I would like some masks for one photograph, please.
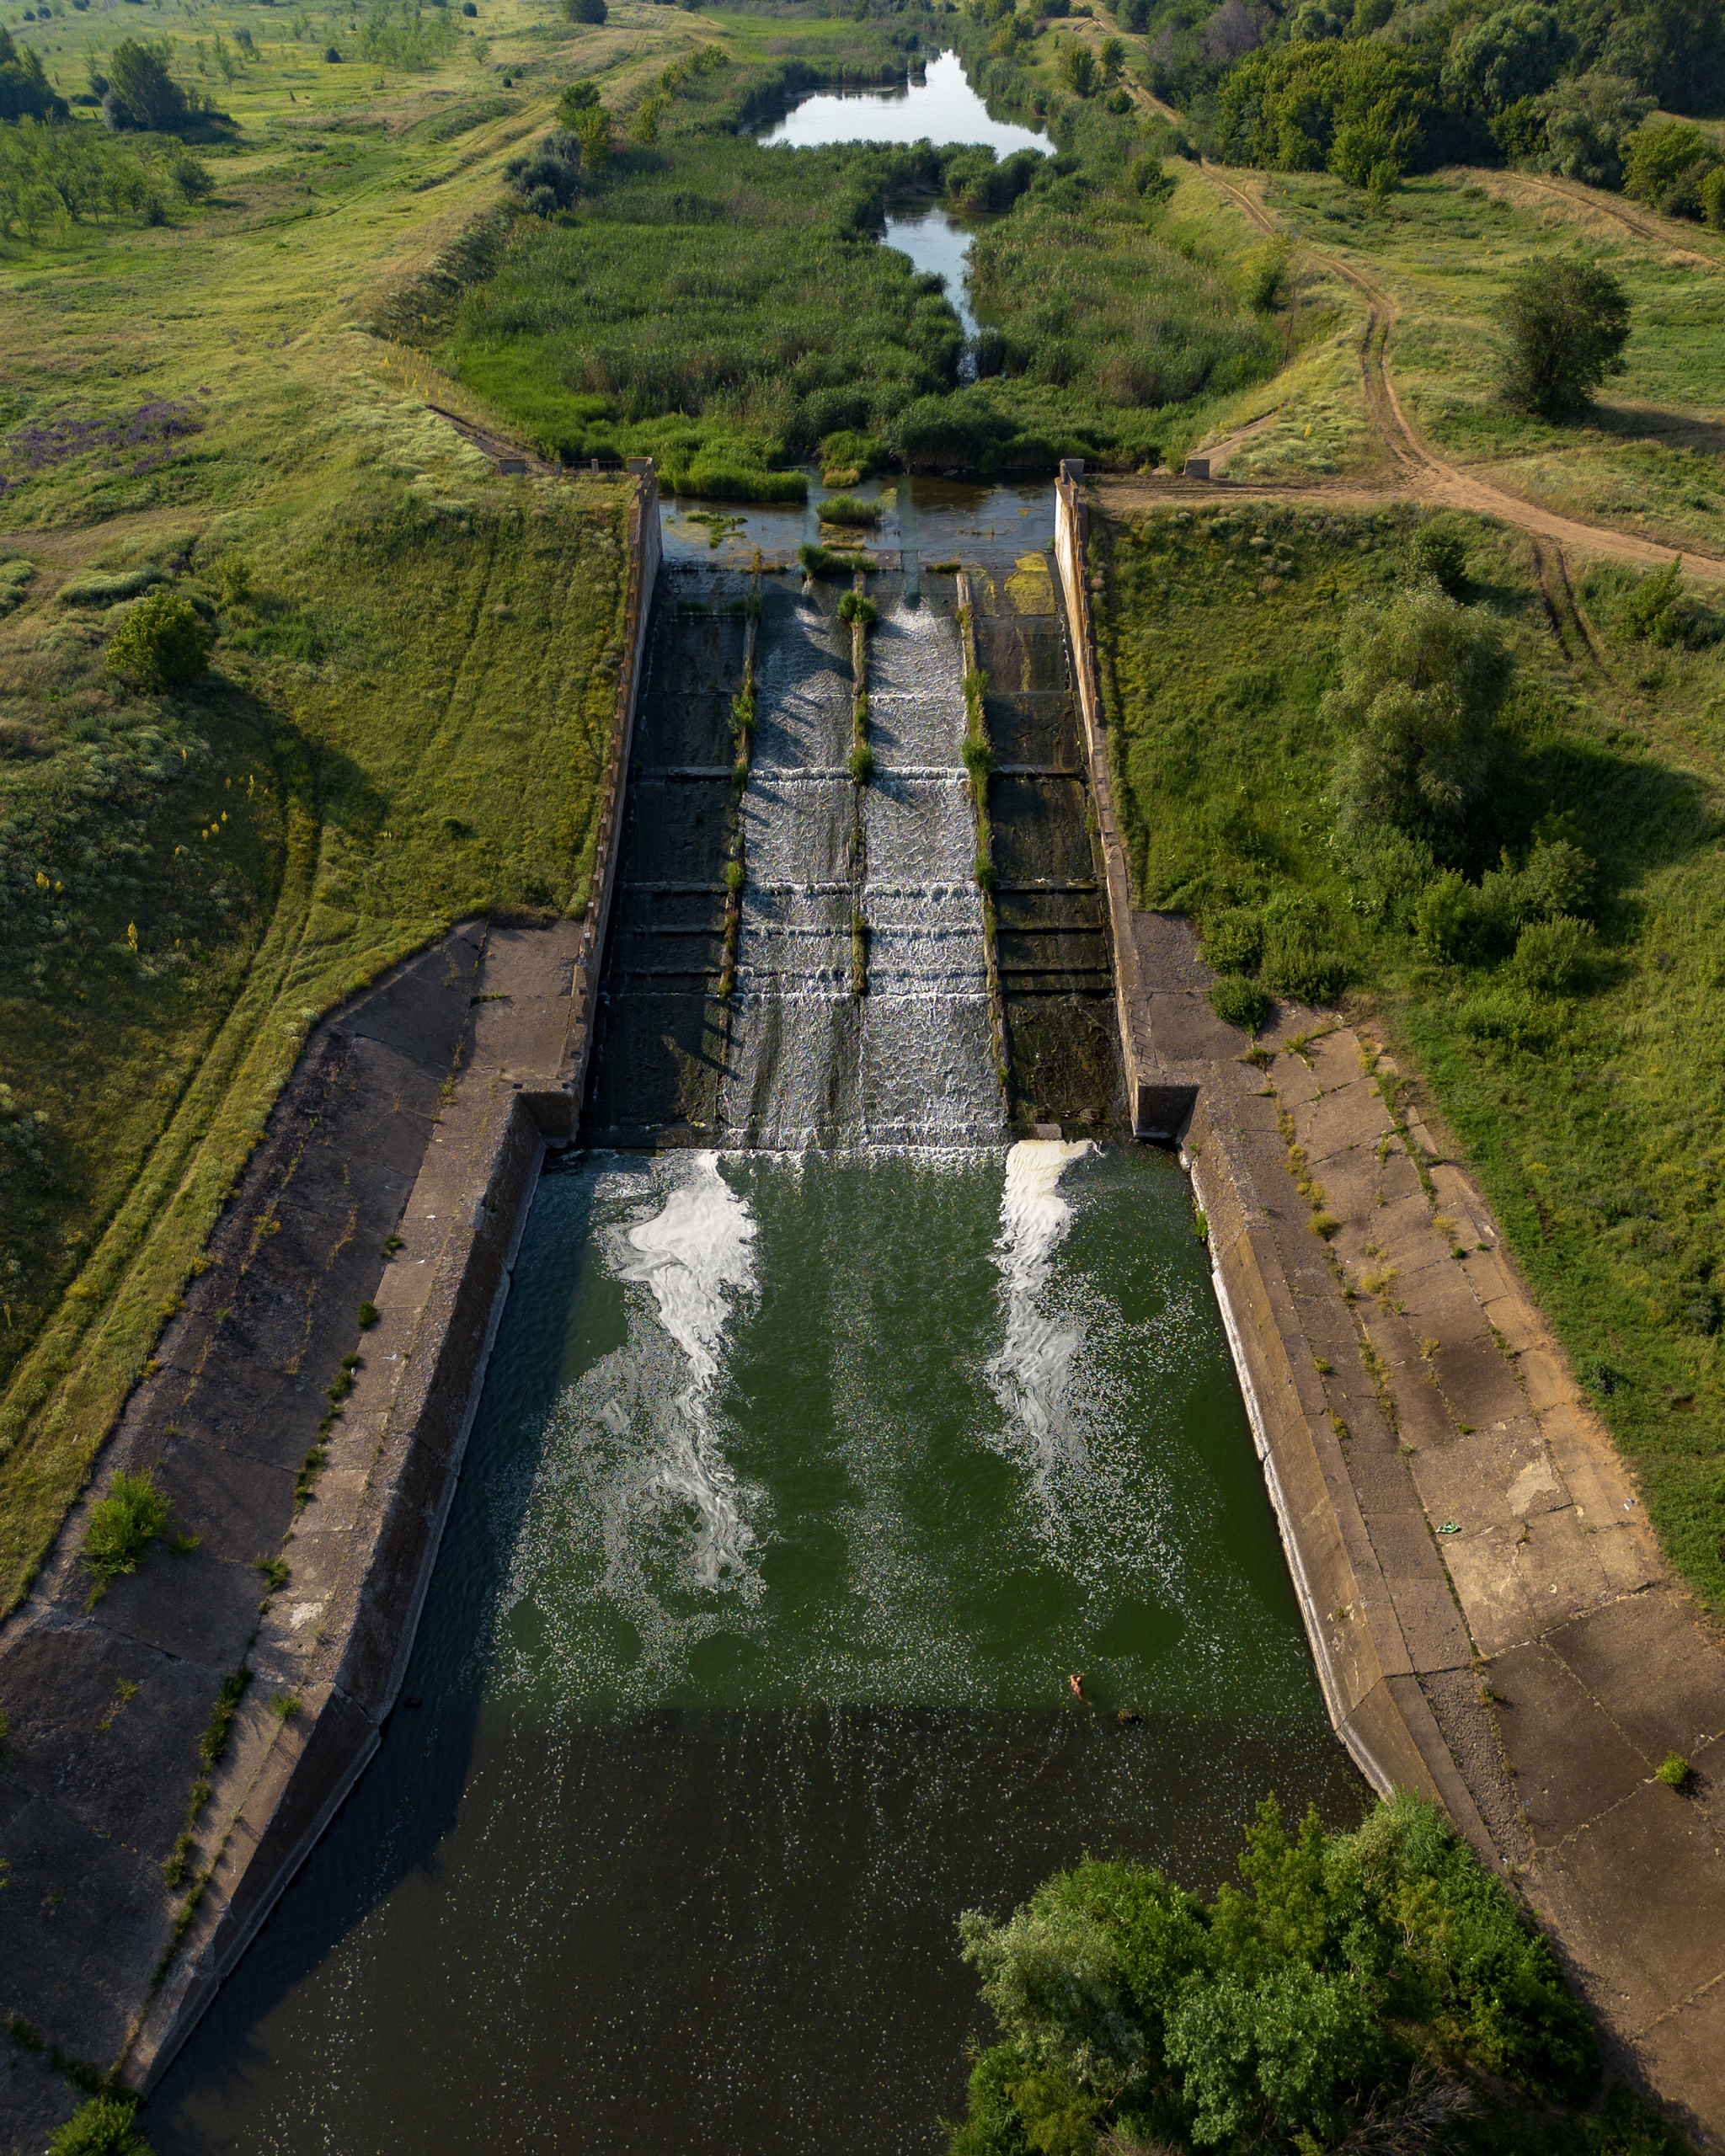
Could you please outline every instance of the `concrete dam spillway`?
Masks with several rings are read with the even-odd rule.
[[[1035,558],[869,579],[868,783],[852,779],[852,648],[836,585],[702,567],[665,574],[647,638],[607,953],[579,1136],[540,1178],[403,1689],[419,1710],[395,1716],[366,1774],[151,2100],[146,2123],[160,2156],[221,2149],[761,2151],[932,2149],[963,2102],[966,2041],[988,2031],[954,1929],[963,1908],[1007,1908],[1084,1852],[1139,1857],[1204,1888],[1228,1875],[1242,1820],[1268,1789],[1338,1823],[1358,1816],[1361,1786],[1329,1728],[1178,1165],[1167,1151],[1117,1142],[1125,1127],[1108,949],[1065,628]],[[993,965],[964,744],[972,655],[992,748]],[[752,659],[756,721],[747,782],[738,788],[731,713]]]

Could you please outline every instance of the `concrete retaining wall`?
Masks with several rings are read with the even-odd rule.
[[[1079,489],[1082,467],[1069,460],[1057,481],[1055,558],[1071,640],[1108,898],[1122,1048],[1135,1131],[1141,1136],[1186,1133],[1186,1160],[1207,1222],[1215,1286],[1332,1724],[1365,1776],[1381,1792],[1407,1785],[1445,1805],[1463,1833],[1495,1861],[1487,1832],[1424,1700],[1359,1508],[1284,1267],[1236,1123],[1237,1090],[1210,1042],[1195,1056],[1188,1039],[1172,1055],[1159,1052],[1155,1009],[1167,985],[1147,969],[1114,801],[1090,606],[1087,513]]]
[[[641,466],[630,509],[624,644],[586,915],[580,925],[489,935],[478,965],[462,1067],[401,1218],[403,1245],[377,1293],[382,1315],[330,1449],[318,1498],[300,1516],[283,1551],[291,1584],[269,1604],[250,1656],[254,1694],[296,1696],[299,1711],[283,1720],[255,1700],[207,1809],[218,1833],[202,1897],[163,1980],[146,2004],[120,2067],[126,2084],[146,2092],[157,2082],[363,1771],[397,1701],[453,1497],[546,1145],[567,1143],[577,1127],[620,845],[619,828],[660,547],[656,488],[651,466]]]

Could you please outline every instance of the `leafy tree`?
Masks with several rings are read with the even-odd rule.
[[[39,54],[29,47],[19,47],[4,26],[0,26],[0,121],[14,122],[26,118],[44,119],[69,117],[69,108],[48,83]]]
[[[1456,103],[1489,116],[1548,88],[1576,48],[1576,40],[1554,8],[1524,0],[1524,4],[1506,8],[1470,26],[1457,37],[1445,63],[1441,79],[1445,93]]]
[[[102,110],[105,124],[117,131],[174,132],[194,116],[195,109],[184,89],[173,79],[167,67],[173,49],[166,40],[155,46],[127,38],[116,45],[109,60]]]
[[[1700,218],[1705,212],[1701,186],[1709,173],[1721,165],[1720,155],[1696,126],[1680,120],[1646,123],[1631,137],[1624,161],[1623,192],[1670,214]]]
[[[1104,83],[1111,85],[1118,80],[1124,67],[1126,58],[1126,49],[1122,40],[1116,36],[1109,36],[1100,47],[1099,58]]]
[[[1325,700],[1325,714],[1349,742],[1334,788],[1343,836],[1369,845],[1385,825],[1410,835],[1461,840],[1469,812],[1486,794],[1498,754],[1497,718],[1510,675],[1509,657],[1491,619],[1461,606],[1434,584],[1422,584],[1397,595],[1383,608],[1362,610],[1345,624],[1341,640],[1342,680]]]
[[[600,94],[596,85],[589,79],[567,85],[560,93],[558,106],[558,117],[560,125],[566,130],[572,130],[582,114],[600,104]]]
[[[1598,264],[1569,260],[1531,264],[1511,281],[1501,313],[1507,339],[1503,362],[1501,395],[1511,408],[1552,420],[1572,417],[1587,408],[1594,391],[1609,376],[1626,371],[1622,352],[1630,334],[1630,301],[1622,283]]]
[[[160,691],[189,682],[206,670],[213,637],[189,600],[161,585],[137,602],[124,619],[109,646],[106,662],[109,670],[149,690]]]
[[[1639,93],[1632,82],[1604,72],[1591,72],[1560,83],[1547,103],[1545,120],[1551,169],[1564,177],[1597,187],[1615,188],[1621,183],[1623,153],[1631,136],[1653,107],[1653,100]]]
[[[1067,46],[1061,57],[1060,68],[1061,80],[1080,98],[1089,98],[1097,86],[1097,71],[1095,54],[1087,45],[1075,43]]]
[[[609,158],[611,145],[611,116],[602,106],[595,106],[580,115],[573,131],[579,144],[581,170],[587,173],[602,172]]]
[[[1224,1888],[1208,1906],[1146,1868],[1087,1861],[1049,1881],[1004,1924],[969,1912],[959,1929],[1001,2036],[972,2072],[969,2116],[952,2137],[951,2156],[1073,2156],[1150,2142],[1236,2151],[1338,2147],[1364,2114],[1375,2121],[1375,2146],[1433,2147],[1436,2132],[1474,2107],[1470,2092],[1422,2063],[1434,2049],[1462,2056],[1546,2097],[1583,2100],[1598,2073],[1598,2052],[1586,2015],[1567,1994],[1550,1948],[1432,1807],[1403,1793],[1377,1807],[1354,1833],[1327,1834],[1313,1812],[1290,1833],[1273,1798],[1261,1805],[1240,1863],[1242,1888]],[[1575,937],[1563,931],[1529,962],[1561,963]]]
[[[1426,152],[1425,129],[1439,106],[1432,71],[1426,61],[1375,40],[1348,40],[1279,45],[1250,54],[1228,75],[1218,98],[1216,129],[1227,160],[1289,170],[1344,169],[1346,177],[1366,184],[1375,163],[1392,163],[1399,171],[1416,167]]]

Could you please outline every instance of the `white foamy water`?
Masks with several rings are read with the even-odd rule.
[[[1071,1225],[1074,1209],[1058,1187],[1067,1166],[1095,1150],[1091,1141],[1035,1140],[1017,1142],[1007,1155],[995,1262],[1001,1273],[1007,1332],[1001,1348],[986,1366],[990,1382],[1040,1465],[1049,1466],[1060,1455],[1078,1450],[1081,1442],[1070,1414],[1071,1367],[1082,1340],[1081,1330],[1048,1315],[1043,1306],[1054,1257]]]
[[[690,1380],[674,1395],[667,1449],[652,1472],[658,1488],[692,1508],[700,1521],[690,1561],[696,1584],[717,1588],[728,1573],[740,1571],[754,1538],[740,1515],[736,1483],[714,1437],[708,1412],[708,1396],[719,1368],[718,1351],[729,1319],[728,1294],[754,1286],[751,1245],[756,1227],[746,1205],[718,1174],[717,1153],[704,1150],[690,1156],[690,1180],[672,1193],[658,1214],[629,1230],[625,1241],[635,1257],[619,1268],[619,1278],[649,1287],[661,1325],[687,1359]]]

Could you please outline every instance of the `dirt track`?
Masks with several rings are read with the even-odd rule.
[[[1621,531],[1565,518],[1441,458],[1420,435],[1403,412],[1386,363],[1387,344],[1397,319],[1393,300],[1354,265],[1300,241],[1305,253],[1356,289],[1368,304],[1368,319],[1360,351],[1363,384],[1370,421],[1391,471],[1388,484],[1264,488],[1266,494],[1316,493],[1328,498],[1365,493],[1378,499],[1413,497],[1440,506],[1491,515],[1564,547],[1648,565],[1667,563],[1677,550]],[[1255,193],[1205,162],[1202,172],[1259,229],[1274,237],[1281,228]],[[1725,585],[1725,558],[1685,550],[1685,571],[1701,580]],[[1642,237],[1669,237],[1655,221],[1613,206],[1611,211]],[[1539,184],[1543,190],[1598,206],[1591,195],[1553,180]],[[1241,430],[1220,446],[1226,458],[1250,430]]]

